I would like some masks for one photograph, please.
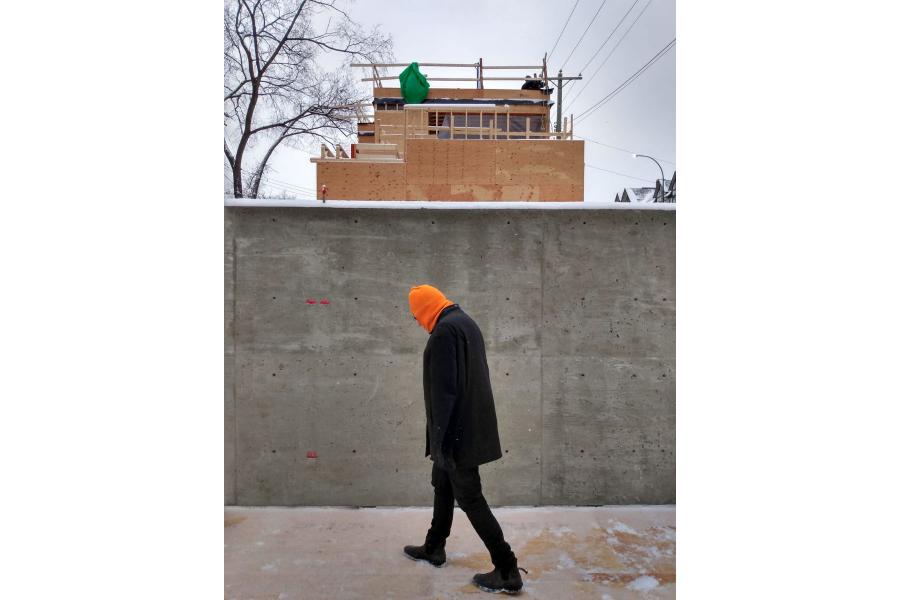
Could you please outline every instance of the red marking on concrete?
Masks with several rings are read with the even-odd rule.
[[[326,305],[330,304],[329,300],[327,298],[323,298],[325,299],[320,300],[320,304],[322,304]]]
[[[314,299],[307,299],[306,302],[308,304],[313,305],[317,303],[318,302]]]
[[[308,459],[309,458],[313,459],[317,458],[317,452],[315,451],[308,451],[306,455]]]

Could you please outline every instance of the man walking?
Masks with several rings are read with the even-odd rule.
[[[466,514],[477,533],[488,549],[495,569],[489,573],[474,575],[473,582],[484,591],[518,593],[523,584],[517,561],[482,493],[478,466],[498,459],[502,456],[483,338],[477,324],[438,289],[429,285],[418,285],[409,291],[409,305],[414,318],[430,335],[424,352],[423,377],[426,417],[426,455],[433,459],[432,482],[434,489],[434,508],[432,522],[423,546],[406,546],[403,551],[409,558],[426,561],[439,568],[446,563],[445,542],[451,530],[455,500]]]

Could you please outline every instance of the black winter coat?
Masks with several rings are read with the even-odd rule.
[[[430,455],[438,467],[447,470],[472,467],[499,459],[502,455],[483,337],[476,323],[457,305],[452,305],[442,312],[424,350],[423,379],[426,414],[426,456]]]

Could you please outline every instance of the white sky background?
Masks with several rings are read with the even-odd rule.
[[[538,65],[544,53],[550,52],[576,0],[554,2],[530,0],[457,0],[451,2],[358,0],[347,4],[352,19],[368,27],[378,25],[393,37],[396,62],[476,62],[481,57],[487,65]],[[587,63],[630,8],[635,0],[608,0],[564,67],[564,75],[577,75],[584,66],[583,80],[565,85],[563,99],[564,115],[581,113],[619,86],[675,37],[675,0],[640,0],[600,53]],[[675,167],[675,46],[625,89],[585,120],[575,120],[574,134],[657,158],[669,179]],[[633,178],[585,167],[585,202],[609,202],[625,187],[652,186],[660,171],[652,161],[585,141],[585,164],[637,177]],[[270,178],[310,190],[315,188],[315,168],[306,152],[282,146],[271,159]],[[603,0],[581,0],[548,63],[548,73],[555,74],[565,61]],[[474,77],[474,70],[422,68],[425,75]],[[646,5],[646,10],[593,80],[584,84],[607,57]],[[474,82],[434,82],[431,87],[474,88]],[[486,82],[486,87],[519,88],[522,82]],[[499,76],[524,76],[525,71],[492,71],[484,74]],[[266,193],[280,193],[286,188],[271,182],[266,188]],[[369,69],[354,69],[360,78],[369,76]],[[371,94],[371,82],[359,83]],[[568,101],[581,91],[574,105]],[[309,149],[318,148],[318,141],[312,141]],[[401,69],[391,69],[391,74],[397,75]],[[555,120],[555,105],[550,114]]]

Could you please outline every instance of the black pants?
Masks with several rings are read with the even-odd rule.
[[[448,472],[433,465],[432,474],[432,484],[434,488],[434,509],[432,522],[426,538],[426,545],[429,549],[443,547],[451,529],[454,509],[454,499],[466,514],[475,530],[489,551],[493,565],[505,572],[516,558],[509,545],[504,539],[502,529],[492,513],[483,495],[478,467],[457,469]]]

